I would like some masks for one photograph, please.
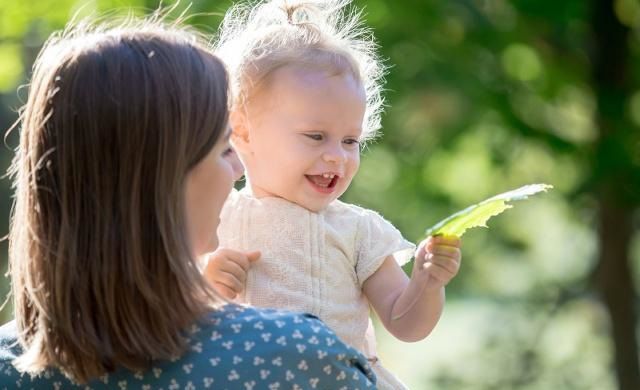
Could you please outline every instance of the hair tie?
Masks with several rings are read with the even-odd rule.
[[[308,11],[302,7],[298,6],[296,7],[286,8],[287,18],[288,22],[293,25],[297,25],[301,24],[308,23],[311,19]]]

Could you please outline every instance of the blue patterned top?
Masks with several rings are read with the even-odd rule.
[[[0,389],[133,389],[175,390],[180,389],[237,389],[241,390],[276,389],[356,389],[375,388],[375,379],[365,357],[339,340],[335,334],[318,319],[308,314],[300,314],[268,309],[249,308],[230,304],[208,315],[205,321],[193,326],[189,333],[189,351],[175,361],[156,361],[148,371],[136,373],[123,369],[105,375],[82,386],[75,385],[56,369],[49,369],[35,377],[17,372],[11,361],[19,354],[20,348],[17,342],[15,322],[0,327]]]

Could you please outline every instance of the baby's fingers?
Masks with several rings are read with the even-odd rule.
[[[248,259],[250,263],[252,263],[260,259],[261,255],[261,252],[259,251],[254,251],[246,253],[247,259]]]
[[[437,246],[450,246],[460,248],[462,244],[461,239],[455,236],[432,236],[426,240],[428,244],[427,249]]]
[[[232,300],[236,298],[237,297],[237,293],[225,285],[221,283],[214,282],[213,284],[212,284],[215,290],[221,295],[227,299]]]
[[[423,258],[427,252],[431,252],[434,248],[444,246],[456,248],[461,248],[461,239],[457,237],[453,236],[431,236],[420,242],[417,249],[415,254],[415,258]]]
[[[219,292],[225,296],[230,299],[234,298],[243,291],[244,287],[244,282],[242,282],[234,275],[230,273],[226,272],[221,272],[216,275],[213,285],[216,289]]]
[[[443,286],[447,285],[452,278],[452,276],[446,271],[438,267],[433,264],[430,264],[430,268],[428,269],[430,277],[430,278],[434,279],[440,283]]]
[[[427,254],[432,254],[437,256],[448,257],[455,260],[459,260],[461,257],[461,252],[460,248],[452,246],[442,245],[432,247]]]
[[[218,268],[217,273],[227,273],[233,276],[237,279],[242,283],[246,281],[247,272],[241,265],[234,261],[224,260],[226,261],[221,261],[217,268]]]
[[[453,276],[456,275],[460,267],[460,263],[459,259],[455,259],[451,257],[438,255],[432,253],[428,253],[426,257],[425,269],[429,268],[432,265],[440,269],[444,270]]]
[[[255,251],[246,253],[237,251],[227,250],[224,254],[228,260],[230,260],[234,262],[238,265],[246,272],[250,268],[251,264],[259,259],[261,255],[260,251]]]

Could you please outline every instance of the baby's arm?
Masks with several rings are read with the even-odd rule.
[[[418,248],[411,278],[408,278],[392,256],[387,257],[381,267],[364,282],[363,291],[385,326],[394,336],[403,341],[418,341],[424,338],[433,330],[441,315],[445,296],[444,287],[457,273],[461,262],[460,240],[452,237],[430,237],[422,242]]]

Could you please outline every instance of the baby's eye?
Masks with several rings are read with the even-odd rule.
[[[320,141],[323,139],[323,135],[318,133],[305,133],[304,135],[307,137],[316,141]]]
[[[360,144],[360,141],[358,139],[352,138],[348,138],[350,139],[345,139],[343,142],[348,145],[355,146]]]

